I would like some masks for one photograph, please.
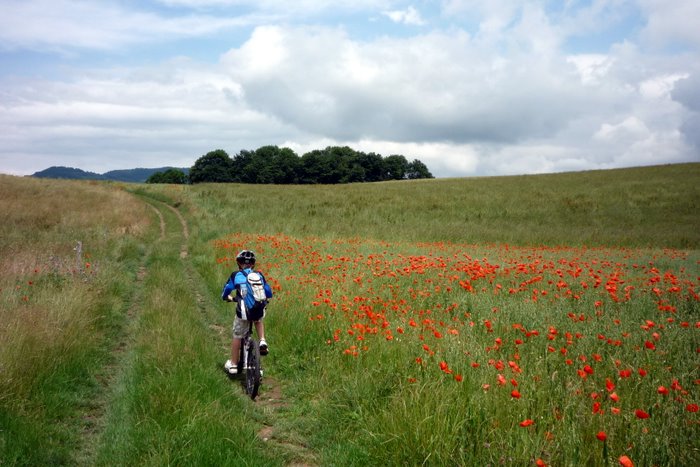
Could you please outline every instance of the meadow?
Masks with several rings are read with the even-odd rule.
[[[698,299],[700,276],[700,163],[658,167],[532,176],[434,180],[333,186],[141,185],[0,178],[3,212],[10,213],[2,231],[2,311],[0,367],[0,458],[4,464],[161,465],[693,465],[700,463],[700,321]],[[276,294],[266,318],[271,354],[264,359],[266,374],[259,399],[253,403],[219,369],[226,358],[232,311],[218,296],[241,248],[253,249]],[[82,240],[83,257],[74,250],[76,240]]]

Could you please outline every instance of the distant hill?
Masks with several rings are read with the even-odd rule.
[[[118,181],[136,183],[143,183],[153,174],[157,172],[162,172],[175,167],[149,168],[141,168],[118,170],[109,171],[101,174],[85,171],[81,169],[59,166],[53,166],[44,170],[35,173],[31,175],[32,177],[43,178],[72,179],[80,179],[103,180]],[[189,168],[174,168],[182,171],[187,175],[189,172]]]

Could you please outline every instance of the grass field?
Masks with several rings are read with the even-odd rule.
[[[0,203],[7,214],[1,237],[0,463],[10,465],[614,465],[696,465],[700,463],[700,311],[700,163],[669,166],[534,176],[436,180],[335,186],[143,185],[39,180],[0,176]],[[229,343],[232,307],[218,299],[238,249],[253,248],[276,293],[266,320],[271,353],[264,361],[266,374],[259,399],[252,403],[221,371]]]

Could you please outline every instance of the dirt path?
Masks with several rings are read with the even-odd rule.
[[[95,378],[99,384],[99,389],[88,403],[82,417],[82,424],[81,445],[74,458],[77,465],[94,465],[98,441],[105,428],[106,418],[110,399],[113,395],[115,386],[122,376],[124,368],[125,355],[130,348],[133,331],[133,327],[138,320],[138,316],[143,298],[143,284],[148,272],[146,265],[146,255],[137,269],[133,294],[126,312],[127,318],[124,328],[116,338],[107,362],[95,376]],[[164,239],[166,234],[166,223],[162,213],[154,204],[146,203],[158,216],[160,232],[159,241]]]
[[[256,408],[262,412],[266,421],[257,433],[258,438],[264,443],[268,444],[268,449],[283,451],[286,457],[294,459],[287,464],[290,467],[314,467],[320,465],[315,455],[304,438],[283,426],[280,422],[284,416],[283,412],[288,411],[289,402],[284,396],[280,382],[266,375],[263,380],[264,390],[255,401]]]
[[[95,465],[98,445],[104,431],[110,402],[118,385],[124,374],[136,325],[144,298],[143,282],[148,275],[147,262],[148,255],[144,255],[142,262],[138,269],[133,293],[126,312],[127,316],[125,327],[116,339],[108,360],[104,367],[96,376],[99,386],[94,398],[87,403],[82,418],[83,431],[81,445],[74,458],[76,465]],[[294,402],[285,399],[281,382],[267,374],[263,380],[261,392],[256,401],[250,401],[254,410],[260,412],[261,417],[253,417],[264,421],[257,433],[260,442],[267,444],[263,449],[281,451],[286,459],[292,459],[287,465],[294,467],[314,467],[319,465],[313,452],[302,437],[292,429],[288,420],[289,404]],[[201,279],[188,259],[188,250],[189,230],[186,219],[177,208],[157,201],[144,201],[158,218],[160,233],[158,241],[162,241],[168,233],[182,235],[179,256],[184,263],[187,280],[194,293],[197,305],[205,323],[225,349],[228,345],[230,337],[229,327],[211,323],[208,307],[208,300],[202,293],[206,293]],[[166,207],[176,216],[180,223],[180,228],[176,229],[167,223],[164,214]],[[241,391],[241,397],[246,397],[239,384],[234,384],[231,389]]]

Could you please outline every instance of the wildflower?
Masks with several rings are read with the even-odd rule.
[[[615,384],[608,378],[606,380],[606,388],[608,392],[612,392],[615,388]]]
[[[605,441],[607,439],[607,435],[604,431],[600,431],[596,434],[596,438],[601,441]]]
[[[669,391],[666,387],[662,386],[659,386],[657,390],[658,393],[662,395],[668,395]]]
[[[511,393],[511,397],[517,399],[519,399],[521,396],[520,392],[517,390],[513,390]]]
[[[534,424],[534,421],[531,419],[526,419],[519,423],[519,425],[522,427],[526,427],[530,426]]]
[[[686,407],[686,411],[693,413],[695,413],[699,411],[699,407],[698,404],[694,404],[688,404]]]
[[[622,467],[634,467],[633,463],[629,457],[625,455],[623,455],[618,458],[619,462]]]
[[[646,412],[640,409],[636,409],[635,412],[635,416],[640,419],[646,419],[650,417],[650,415]]]

